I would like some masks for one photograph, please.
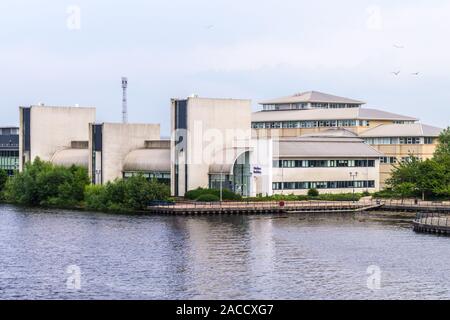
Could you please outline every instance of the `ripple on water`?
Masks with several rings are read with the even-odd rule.
[[[308,217],[294,215],[284,218],[264,216],[216,216],[200,217],[128,216],[54,210],[39,210],[0,206],[0,296],[6,299],[216,299],[450,299],[450,256],[448,252],[449,238],[416,234],[402,225],[356,220],[349,217],[334,217],[330,216]],[[81,291],[68,290],[66,268],[70,265],[78,265],[81,271]],[[370,290],[367,286],[367,268],[374,265],[381,269],[381,290]]]

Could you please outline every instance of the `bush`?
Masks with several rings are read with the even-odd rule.
[[[8,175],[6,171],[2,169],[0,169],[0,201],[3,197],[3,191],[6,183],[8,179]]]
[[[200,188],[186,192],[184,197],[187,199],[192,200],[196,200],[202,195],[214,195],[218,197],[220,200],[220,190],[214,189],[209,189]],[[242,199],[243,198],[239,195],[227,189],[223,189],[222,192],[222,199],[225,200],[233,200],[237,201]]]
[[[5,186],[4,191],[5,200],[9,202],[24,205],[64,206],[65,207],[78,205],[84,198],[84,187],[89,184],[88,174],[86,169],[78,166],[72,166],[68,168],[51,164],[52,163],[41,161],[38,157],[34,162],[26,165],[24,171],[16,174],[8,180]]]
[[[308,194],[309,197],[315,197],[319,196],[319,191],[317,189],[313,188],[309,189],[307,194]]]
[[[218,196],[211,194],[201,194],[196,200],[196,201],[201,202],[215,202],[220,201],[220,198]]]
[[[87,209],[99,211],[123,211],[144,210],[152,201],[167,200],[170,195],[170,190],[167,185],[159,183],[155,180],[149,181],[141,175],[137,175],[125,180],[118,179],[103,186],[97,185],[86,186],[84,196]]]
[[[345,193],[343,194],[322,194],[317,197],[314,197],[318,200],[329,201],[358,201],[363,195],[358,193],[352,194],[354,193]]]

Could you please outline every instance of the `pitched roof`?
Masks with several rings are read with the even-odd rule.
[[[419,123],[415,123],[413,124],[396,124],[380,125],[374,128],[365,131],[360,134],[361,137],[403,137],[401,136],[410,137],[438,137],[442,130],[443,129]]]
[[[290,121],[309,120],[351,120],[355,119],[368,120],[388,120],[411,121],[417,121],[418,119],[381,110],[368,108],[341,108],[339,109],[319,109],[297,110],[273,111],[264,111],[254,112],[252,115],[252,122]]]
[[[317,158],[377,158],[384,155],[360,139],[350,138],[324,138],[297,138],[295,139],[282,139],[278,141],[274,141],[274,157],[278,157]]]
[[[314,133],[302,135],[301,137],[324,137],[322,138],[329,137],[336,137],[350,138],[354,137],[357,138],[358,136],[357,134],[347,129],[343,128],[331,128],[326,130]]]
[[[264,105],[267,104],[276,104],[297,103],[307,102],[326,103],[336,103],[359,104],[364,104],[364,102],[357,100],[337,96],[316,91],[309,91],[307,92],[299,93],[291,96],[274,99],[268,100],[259,103]]]

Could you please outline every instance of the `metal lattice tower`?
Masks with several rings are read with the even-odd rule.
[[[128,81],[126,77],[122,77],[122,87],[123,91],[122,110],[122,122],[124,123],[128,123],[128,118],[127,99],[127,89]]]

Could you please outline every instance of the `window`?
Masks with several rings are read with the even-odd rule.
[[[359,180],[355,181],[351,180],[352,181],[313,181],[291,182],[274,182],[272,186],[273,190],[302,190],[314,188],[319,189],[347,189],[355,187],[360,189],[365,188],[375,188],[375,180]]]
[[[433,144],[434,140],[434,138],[430,137],[425,137],[424,140],[424,144]]]
[[[273,160],[273,168],[322,168],[331,167],[329,168],[338,167],[375,167],[375,160],[361,159],[351,160],[345,159],[334,160]]]
[[[420,144],[420,138],[418,137],[400,137],[399,142],[400,140],[400,144]]]

